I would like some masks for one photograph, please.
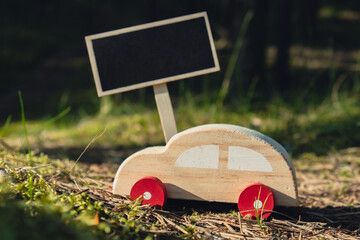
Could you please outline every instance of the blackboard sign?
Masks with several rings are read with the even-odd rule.
[[[102,96],[132,90],[204,74],[217,71],[220,69],[206,12],[203,12],[180,17],[136,26],[103,33],[93,35],[85,37],[98,95]]]

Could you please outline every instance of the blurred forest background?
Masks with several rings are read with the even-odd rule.
[[[0,64],[2,76],[0,92],[0,121],[4,121],[9,114],[16,114],[19,108],[17,92],[21,90],[27,107],[32,109],[27,114],[33,117],[57,111],[66,105],[72,105],[75,109],[81,107],[93,113],[99,106],[83,36],[201,11],[208,12],[222,70],[219,74],[191,79],[184,84],[186,89],[206,93],[218,90],[229,64],[229,59],[237,41],[242,41],[241,47],[231,83],[230,99],[236,100],[239,95],[251,98],[256,102],[268,100],[276,96],[291,100],[299,91],[306,92],[303,103],[320,99],[332,89],[334,83],[341,77],[347,90],[359,91],[360,87],[359,71],[360,65],[360,3],[356,1],[326,1],[316,0],[294,1],[281,0],[273,1],[260,0],[246,1],[235,0],[219,1],[182,1],[149,0],[128,2],[118,1],[83,1],[79,0],[65,1],[1,1],[1,41]],[[249,12],[253,13],[248,23],[244,27],[244,17]],[[179,89],[180,82],[170,84],[173,89]],[[245,35],[239,36],[242,27],[247,29]],[[180,92],[175,90],[172,96],[177,97]],[[138,91],[126,95],[139,95]]]
[[[168,84],[180,130],[199,124],[215,122],[226,122],[256,128],[277,139],[286,145],[288,141],[299,153],[305,149],[312,151],[314,142],[324,141],[322,147],[315,147],[324,153],[330,149],[329,141],[336,149],[359,145],[360,137],[353,133],[359,130],[360,120],[358,105],[360,93],[360,2],[353,0],[292,0],[222,0],[195,1],[191,0],[149,0],[127,1],[99,0],[50,0],[46,1],[6,0],[0,2],[0,68],[1,76],[0,99],[0,136],[6,136],[5,129],[9,122],[15,122],[21,119],[18,91],[22,92],[27,120],[46,120],[68,114],[69,119],[79,119],[105,112],[123,112],[122,119],[130,113],[136,113],[139,106],[156,111],[152,88],[148,88],[101,98],[97,97],[84,37],[93,34],[203,11],[207,11],[221,67],[221,72],[174,82]],[[144,141],[130,140],[142,130],[130,131],[126,136],[121,129],[116,133],[122,136],[124,140],[143,145],[161,142],[161,138],[152,138],[153,130],[148,130]],[[122,129],[146,129],[145,120],[139,120],[140,128],[133,125],[134,120],[129,120]],[[89,135],[100,133],[103,120],[95,127],[91,126]],[[240,119],[249,114],[259,113],[253,119]],[[223,117],[214,117],[214,111],[224,111]],[[274,120],[266,126],[263,120],[269,116]],[[273,106],[289,110],[272,111]],[[42,125],[39,129],[34,135],[41,135]],[[185,106],[190,101],[191,107]],[[299,114],[306,114],[301,119]]]
[[[80,109],[90,114],[98,111],[100,103],[97,97],[83,36],[207,10],[221,66],[221,72],[193,79],[185,80],[169,84],[172,98],[183,97],[184,91],[190,91],[200,94],[217,95],[227,70],[231,64],[235,66],[232,72],[230,90],[225,102],[239,104],[240,100],[250,103],[254,111],[264,103],[276,98],[302,105],[316,101],[322,101],[333,89],[336,82],[342,90],[360,93],[360,2],[353,0],[336,1],[314,0],[277,0],[273,1],[261,0],[228,0],[220,1],[212,0],[204,1],[182,0],[167,1],[163,0],[141,0],[135,1],[89,0],[51,0],[47,1],[5,0],[0,4],[0,61],[1,82],[0,95],[0,123],[5,121],[11,113],[15,119],[19,116],[18,90],[22,91],[28,118],[36,118],[51,114],[55,114],[70,105],[74,113]],[[124,98],[128,98],[141,104],[145,103],[144,98],[152,97],[152,88],[141,91],[133,91],[113,98],[120,105]],[[229,61],[231,54],[235,54],[238,58],[235,65]],[[241,44],[241,50],[233,52],[237,43]],[[248,22],[243,20],[248,13]]]

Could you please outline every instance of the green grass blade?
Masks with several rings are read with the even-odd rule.
[[[10,114],[7,118],[5,123],[3,127],[1,127],[0,132],[0,138],[4,136],[10,124],[12,117]]]
[[[49,125],[62,118],[68,114],[71,110],[71,107],[67,107],[67,108],[54,117],[45,122],[44,125]]]
[[[248,11],[246,14],[242,25],[237,38],[231,55],[229,61],[222,84],[221,88],[219,92],[217,100],[217,105],[220,109],[223,105],[224,100],[228,93],[230,84],[230,81],[233,75],[236,65],[241,47],[242,47],[244,38],[247,31],[248,26],[253,16],[253,11]]]
[[[30,166],[34,165],[32,163],[31,150],[28,137],[28,132],[26,127],[26,123],[24,107],[21,91],[18,91],[19,98],[21,110],[22,125],[23,125],[24,132],[27,148],[30,161]]]
[[[262,221],[261,217],[263,216],[259,216],[259,213],[258,202],[255,203],[257,203],[255,207],[255,213],[257,222],[261,230],[263,230],[262,225]],[[257,200],[255,197],[255,200],[259,201],[260,200],[261,188],[261,186],[258,193],[258,195]]]

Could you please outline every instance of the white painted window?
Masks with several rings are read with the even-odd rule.
[[[191,148],[182,153],[178,159],[176,160],[175,165],[177,167],[184,167],[199,168],[216,169],[218,168],[219,160],[219,146],[215,145],[203,145],[192,148]]]
[[[269,161],[261,154],[251,149],[243,147],[235,146],[229,146],[228,157],[228,169],[231,170],[254,171],[272,172],[272,167]]]

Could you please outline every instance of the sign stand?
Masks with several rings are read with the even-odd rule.
[[[168,90],[166,83],[161,83],[163,84],[153,85],[154,93],[157,106],[164,135],[166,143],[170,140],[171,137],[177,133],[177,130],[176,123],[171,102]]]

